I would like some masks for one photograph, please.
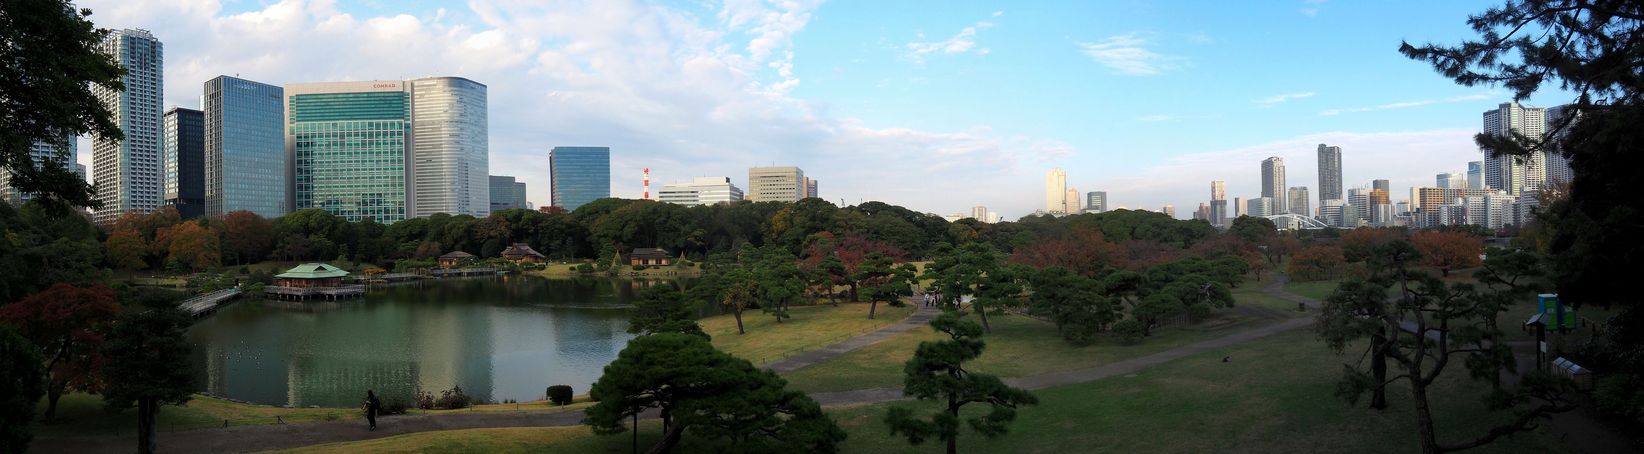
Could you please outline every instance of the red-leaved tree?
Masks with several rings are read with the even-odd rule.
[[[1480,256],[1483,249],[1483,240],[1473,235],[1456,231],[1424,230],[1411,234],[1410,241],[1424,257],[1423,263],[1439,269],[1445,278],[1454,269],[1480,266],[1481,261]]]
[[[1106,241],[1100,230],[1093,227],[1077,229],[1066,237],[1047,238],[1043,237],[1033,242],[1015,249],[1009,258],[1010,263],[1022,264],[1037,268],[1062,267],[1088,277],[1097,277],[1105,268],[1122,268],[1126,260],[1125,252],[1119,245]]]
[[[29,296],[18,302],[0,307],[0,323],[9,325],[39,348],[42,356],[45,360],[48,377],[48,405],[43,419],[52,420],[59,399],[65,391],[97,392],[103,384],[100,372],[104,360],[99,353],[108,326],[121,311],[112,289],[100,284],[83,287],[58,283],[45,290]]]

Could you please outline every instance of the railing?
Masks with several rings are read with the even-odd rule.
[[[203,313],[213,310],[222,302],[232,298],[241,294],[241,290],[236,287],[217,291],[187,299],[179,303],[179,308],[187,312],[191,315],[197,316]]]

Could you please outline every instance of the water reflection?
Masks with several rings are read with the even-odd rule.
[[[230,398],[277,405],[357,406],[367,388],[386,395],[410,397],[418,391],[438,392],[458,384],[470,395],[484,400],[540,399],[548,385],[568,384],[581,394],[633,336],[626,333],[626,308],[639,287],[625,280],[601,279],[552,280],[525,276],[422,282],[373,290],[366,298],[351,301],[308,303],[242,301],[226,308],[190,329],[205,391]]]

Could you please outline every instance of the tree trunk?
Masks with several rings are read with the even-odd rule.
[[[1385,334],[1386,327],[1382,326],[1372,337],[1372,355],[1371,362],[1373,378],[1378,384],[1372,391],[1370,409],[1382,410],[1387,407],[1386,392],[1387,357],[1384,350],[1387,342]]]
[[[638,412],[635,412],[632,416],[631,452],[634,454],[638,453],[637,447],[638,443],[638,426],[637,428],[638,420]]]
[[[1410,378],[1412,398],[1415,404],[1415,408],[1417,415],[1421,447],[1423,454],[1437,454],[1441,452],[1436,439],[1436,434],[1426,391],[1426,386],[1422,384],[1418,373],[1417,376]]]
[[[678,444],[685,429],[685,425],[682,424],[671,428],[664,435],[663,439],[656,445],[651,448],[647,453],[654,454],[660,454],[669,452],[674,447]]]
[[[1441,270],[1441,276],[1446,278],[1449,276],[1450,268],[1446,267],[1442,267]]]
[[[58,402],[66,387],[66,382],[54,380],[49,384],[48,391],[48,406],[43,417],[43,421],[53,421],[55,417],[55,412],[57,408]]]
[[[139,424],[138,439],[138,453],[143,454],[154,454],[157,450],[155,438],[157,428],[158,401],[154,398],[138,398],[138,420]]]
[[[869,319],[875,319],[877,299],[870,302],[870,308]]]
[[[736,321],[738,330],[738,335],[745,334],[745,332],[741,316],[741,311],[742,312],[740,308],[733,308],[733,315]]]
[[[977,304],[975,300],[972,301],[972,308],[980,315],[985,334],[991,334],[991,327],[987,317],[986,308]]]
[[[958,431],[956,430],[951,433],[945,435],[946,441],[946,454],[957,454],[957,439]],[[957,401],[955,394],[949,394],[948,411],[957,422],[959,415],[960,406]]]
[[[858,296],[858,287],[857,283],[853,281],[849,284],[850,288],[850,301],[855,302],[860,300]]]

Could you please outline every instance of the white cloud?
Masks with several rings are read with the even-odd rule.
[[[1497,97],[1501,94],[1493,92],[1479,94],[1412,101],[1390,103],[1366,107],[1321,110],[1319,116],[1333,116],[1345,113],[1354,113],[1407,108],[1438,104],[1485,100]]]
[[[1255,103],[1263,107],[1269,107],[1292,100],[1315,96],[1315,92],[1302,92],[1300,93],[1294,93],[1277,95],[1253,101]]]
[[[920,41],[910,42],[905,45],[909,58],[917,62],[922,62],[927,56],[961,54],[974,51],[979,55],[988,55],[992,49],[984,48],[977,49],[976,36],[979,31],[993,27],[992,22],[982,21],[961,29],[955,36],[939,41]]]
[[[1005,12],[1002,10],[998,11],[996,11],[991,14],[992,17],[998,17],[1003,16]]]
[[[949,210],[978,203],[1008,204],[1005,196],[979,195],[983,200],[959,200],[954,194],[979,194],[974,182],[1010,179],[1037,172],[1041,162],[1069,157],[1075,149],[1059,140],[1012,135],[979,125],[956,131],[932,131],[871,124],[830,113],[824,106],[788,94],[800,81],[792,39],[804,29],[817,5],[812,1],[730,1],[706,16],[637,1],[543,2],[528,0],[470,0],[465,7],[378,15],[342,13],[325,1],[286,0],[228,16],[214,0],[81,0],[101,28],[148,28],[166,44],[166,104],[198,108],[202,82],[223,73],[277,85],[305,82],[412,78],[439,75],[463,76],[489,86],[490,172],[516,176],[529,185],[529,199],[542,205],[550,201],[546,152],[555,145],[603,145],[612,147],[613,196],[639,197],[639,169],[650,166],[654,185],[706,175],[727,175],[742,185],[749,165],[796,164],[821,181],[821,193],[831,201],[880,200],[922,210]],[[969,43],[971,53],[986,50]]]
[[[1159,54],[1145,48],[1149,40],[1141,34],[1131,33],[1107,38],[1095,43],[1083,42],[1076,43],[1083,53],[1096,61],[1120,74],[1140,76],[1157,74],[1182,67],[1186,60],[1180,57]]]

